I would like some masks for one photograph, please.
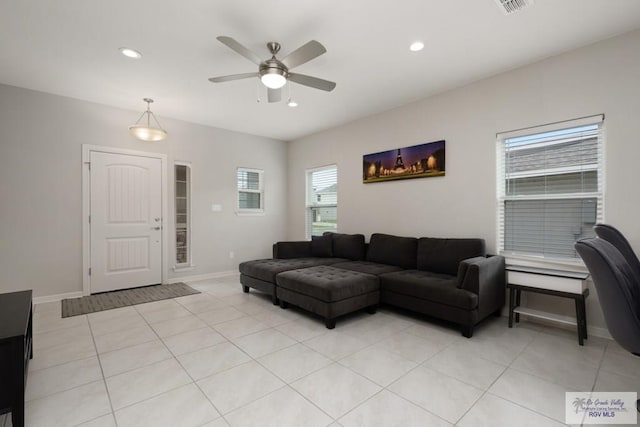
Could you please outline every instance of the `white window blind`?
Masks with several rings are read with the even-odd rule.
[[[498,183],[498,240],[500,253],[507,255],[518,255],[559,260],[580,261],[573,247],[576,240],[593,235],[592,226],[603,219],[603,138],[602,134],[603,116],[596,117],[561,123],[551,127],[533,128],[528,131],[498,135],[497,147]]]
[[[308,170],[306,178],[306,233],[308,240],[313,236],[321,235],[327,231],[337,231],[337,207],[338,199],[337,167],[334,165],[316,169]]]
[[[263,210],[264,199],[263,182],[263,171],[255,169],[237,168],[237,186],[238,194],[237,207],[239,212],[259,212]]]

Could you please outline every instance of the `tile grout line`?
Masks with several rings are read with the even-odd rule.
[[[108,399],[111,410],[111,414],[114,420],[116,427],[118,426],[117,420],[115,416],[115,412],[110,394],[109,389],[106,382],[106,377],[105,377],[101,359],[97,349],[97,347],[90,322],[89,321],[88,315],[84,315],[87,317],[87,321],[96,354],[102,377],[102,379]]]
[[[407,358],[417,365],[399,377],[386,387],[379,384],[365,376],[364,376],[339,362],[360,351],[372,348],[384,341],[399,333],[408,333],[405,331],[413,326],[408,325],[392,332],[387,336],[375,342],[369,343],[364,348],[353,351],[336,359],[330,358],[319,352],[330,361],[329,365],[336,364],[382,388],[368,398],[356,405],[344,414],[339,417],[335,418],[328,414],[291,386],[291,384],[311,375],[326,367],[322,367],[308,373],[302,377],[289,382],[286,381],[273,372],[258,359],[290,348],[298,344],[302,345],[306,348],[317,353],[317,350],[309,347],[305,342],[329,333],[325,331],[319,335],[310,337],[303,342],[277,329],[277,327],[288,323],[293,323],[297,319],[292,319],[276,325],[271,325],[260,320],[256,315],[264,313],[269,314],[271,313],[278,314],[268,310],[262,310],[251,314],[237,308],[240,304],[250,303],[254,304],[259,301],[250,301],[229,303],[225,302],[225,307],[231,307],[240,311],[244,316],[252,318],[258,322],[266,324],[267,328],[262,330],[256,331],[233,338],[228,338],[221,334],[227,342],[231,344],[242,353],[248,356],[249,361],[253,361],[279,379],[285,384],[283,386],[273,391],[255,399],[230,411],[230,413],[252,404],[255,402],[287,387],[293,391],[336,422],[340,418],[342,418],[363,405],[385,390],[389,392],[410,404],[435,416],[440,419],[444,419],[433,413],[410,401],[388,389],[392,385],[405,376],[409,374],[419,367],[426,366],[426,363],[431,360],[439,354],[455,345],[455,341],[450,342],[441,349],[423,361],[419,363]],[[271,330],[276,331],[292,339],[294,343],[290,345],[270,352],[255,358],[238,346],[232,339],[238,339],[242,338],[265,331]],[[472,408],[474,408],[481,399],[488,394],[502,400],[502,397],[494,395],[489,390],[499,379],[503,377],[505,372],[509,369],[513,369],[518,372],[523,372],[512,366],[515,362],[531,345],[533,341],[544,332],[541,330],[537,330],[531,339],[517,354],[507,365],[499,364],[506,367],[483,392],[457,421],[462,420]],[[190,373],[188,373],[178,358],[167,346],[163,338],[161,338],[146,318],[146,317],[136,310],[137,312],[151,329],[168,351],[172,358],[176,360],[181,368],[186,372],[188,376],[192,381],[211,403],[223,420],[227,421],[225,417],[216,407],[204,393]],[[102,363],[99,352],[97,354],[97,348],[90,322],[88,322],[94,347],[100,366],[103,380],[110,401],[111,411],[111,415],[115,422],[115,414],[108,389],[106,386],[106,380],[102,367]],[[600,357],[596,372],[596,377],[593,382],[591,389],[593,391],[597,382],[598,376],[600,375],[602,366],[607,353],[608,345],[607,343]],[[555,421],[556,420],[527,407],[521,405],[508,399],[503,399],[524,409],[535,413],[545,418]],[[172,389],[127,406],[129,407],[141,402],[149,400],[186,385],[183,385]],[[188,309],[189,308],[178,301],[174,301],[179,305],[197,318],[202,321],[198,314]],[[197,381],[200,381],[222,372],[229,370],[242,365],[240,364],[205,377]],[[210,346],[183,354],[189,354],[203,350],[223,343],[218,343]],[[205,291],[201,291],[204,295],[208,295],[218,300],[222,298]],[[211,330],[217,333],[221,333],[214,328],[216,327],[205,322],[206,326]],[[549,381],[534,374],[524,372],[525,374],[537,377],[544,381]],[[406,359],[402,354],[389,350],[389,352],[402,357]],[[6,415],[1,421],[0,425],[6,425]],[[347,332],[343,332],[348,336],[354,338],[358,337]],[[490,362],[497,363],[482,356],[478,356]],[[425,338],[416,334],[411,334],[418,338]],[[177,333],[179,334],[191,332],[191,330]],[[229,294],[222,297],[231,297],[235,295]],[[214,307],[211,311],[215,311],[219,307]],[[111,350],[117,351],[128,347],[124,347],[121,349]],[[175,319],[167,319],[166,321],[177,320]],[[118,374],[119,375],[131,371],[131,370]],[[553,334],[547,334],[545,335],[557,336]],[[173,334],[164,338],[177,335]],[[467,384],[465,380],[460,382]],[[470,384],[468,384],[474,387],[479,388]]]
[[[594,380],[590,391],[590,395],[593,395],[598,379],[600,375],[601,369],[608,350],[609,348],[610,343],[607,343],[605,347],[601,357],[599,361]],[[586,417],[586,412],[583,416],[583,422],[580,423],[581,426],[585,426],[584,420]]]
[[[482,392],[480,395],[462,415],[458,418],[454,424],[455,425],[461,421],[476,405],[489,391],[489,390],[509,368],[513,363],[524,351],[535,338],[532,338],[523,348],[513,359],[508,365],[504,365],[500,363],[490,360],[482,356],[475,356],[484,360],[504,367],[503,371],[485,388],[481,389],[475,385],[469,383],[465,381],[451,376],[447,374],[434,369],[436,372],[446,375],[474,388],[482,390]],[[427,362],[453,345],[453,343],[446,347],[446,348],[424,361],[422,365],[430,369],[433,369],[425,365]]]
[[[479,400],[487,394],[504,400],[519,407],[543,417],[554,421],[555,422],[559,422],[559,421],[542,413],[537,411],[532,408],[526,407],[517,402],[511,400],[494,394],[489,391],[489,390],[510,368],[515,370],[518,372],[533,376],[542,380],[550,382],[546,380],[535,375],[520,371],[516,368],[512,368],[513,363],[518,359],[535,340],[538,337],[542,334],[542,330],[536,332],[534,336],[513,359],[506,368],[493,382],[486,390],[478,400],[472,406],[461,418],[457,420],[457,422],[461,421],[468,412],[476,405]],[[549,383],[558,385],[558,384],[551,382]]]
[[[111,409],[111,415],[117,426],[117,420],[115,416],[115,410],[112,403],[111,398],[108,387],[106,385],[106,378],[104,374],[104,371],[102,367],[102,363],[100,358],[100,354],[97,350],[97,346],[95,342],[95,337],[88,318],[87,316],[87,323],[89,328],[90,334],[95,352],[96,350],[95,356],[91,356],[80,360],[88,359],[94,357],[97,359],[100,367],[102,378],[101,378],[107,392],[107,395]],[[170,349],[165,344],[163,339],[159,336],[153,327],[143,315],[136,309],[134,304],[133,308],[136,310],[137,315],[141,317],[148,327],[152,330],[159,340],[167,350],[172,357],[172,358],[176,360],[181,367],[193,382],[208,400],[208,398],[202,390],[197,383],[191,376],[184,368],[180,362]],[[142,402],[150,400],[163,394],[184,386],[182,385],[171,389],[157,395],[152,396],[139,402],[136,402],[119,409],[124,409],[125,407],[129,407]],[[227,338],[222,335],[225,339],[225,341],[231,344],[235,347],[240,351],[246,354],[246,352],[240,348],[234,343]],[[226,423],[226,420],[223,415],[211,401],[212,406],[225,421]],[[114,351],[122,350],[124,349],[135,346],[135,345],[131,345],[133,346],[129,346],[117,349],[111,350]],[[212,326],[208,325],[206,327],[215,332],[218,333]],[[168,360],[170,359],[164,359],[164,360],[147,365],[145,366],[150,366],[154,364]],[[70,388],[69,390],[80,387],[87,384],[85,384]],[[109,414],[103,414],[98,417],[94,418],[90,421]],[[119,375],[139,368],[134,369],[117,374]],[[251,360],[255,360],[253,357],[247,354],[247,355]],[[284,384],[283,387],[289,384],[283,381]],[[145,343],[136,344],[138,345],[145,344]],[[170,320],[176,320],[174,319],[167,319]],[[159,311],[163,309],[158,310],[153,311]],[[64,363],[70,363],[69,361]],[[221,342],[217,344],[222,344]],[[109,353],[108,351],[104,353]],[[213,419],[209,421],[214,421]],[[87,422],[86,420],[82,422]],[[88,315],[83,315],[86,316]],[[188,332],[190,331],[185,331]],[[246,334],[249,335],[251,334]],[[187,354],[189,353],[184,353]],[[67,390],[62,390],[65,391]],[[45,397],[47,396],[42,396]]]
[[[474,385],[458,379],[449,375],[427,366],[427,362],[433,359],[437,356],[455,345],[453,341],[444,346],[441,350],[435,353],[406,374],[399,378],[391,384],[389,386],[398,381],[412,371],[420,367],[424,367],[435,371],[448,377],[459,381],[464,384],[482,391],[480,395],[471,405],[456,421],[453,425],[457,425],[466,415],[488,392],[489,388],[491,388],[506,371],[510,366],[533,340],[533,337],[530,342],[520,351],[508,365],[503,365],[501,364],[481,356],[476,356],[482,359],[505,367],[505,369],[494,379],[492,383],[483,390]],[[409,400],[402,396],[398,395],[391,390],[388,391],[391,392],[410,403],[414,403]],[[419,407],[433,414],[433,413],[424,408],[419,405],[416,405]],[[435,414],[438,418],[444,419],[436,414]]]
[[[329,414],[293,387],[291,384],[333,364],[337,364],[337,361],[323,354],[318,352],[332,362],[328,365],[317,369],[307,374],[300,378],[298,378],[291,382],[288,382],[282,378],[265,366],[258,360],[260,358],[254,358],[236,345],[233,341],[232,344],[245,354],[253,361],[273,375],[284,383],[283,387],[281,387],[271,392],[233,410],[228,412],[229,413],[251,404],[252,403],[278,391],[286,387],[291,390],[327,416],[334,422],[337,422],[337,418],[335,418]],[[275,326],[271,326],[267,329],[272,329],[286,336],[295,341],[295,343],[289,346],[261,356],[262,357],[287,349],[299,344],[304,346],[312,351],[317,352],[317,351],[305,345],[303,341],[300,341],[293,337],[275,328]],[[260,322],[260,320],[253,317],[253,315],[247,315],[249,316]],[[326,331],[321,334],[317,336],[325,335]],[[312,337],[307,340],[309,340],[317,337]],[[243,335],[245,336],[253,335],[252,334]],[[263,311],[268,312],[268,309]],[[257,331],[256,334],[262,331]],[[216,375],[217,373],[210,376]],[[368,382],[370,381],[367,377]],[[289,321],[293,322],[294,320]]]
[[[202,391],[197,383],[191,376],[187,370],[182,365],[175,354],[171,351],[163,340],[148,321],[142,314],[139,310],[135,308],[135,304],[133,307],[138,314],[155,335],[174,360],[175,360],[188,377],[192,380],[192,384],[194,384],[203,394],[207,400],[209,400],[205,393]],[[148,401],[167,393],[185,386],[189,384],[184,384],[170,389],[158,394],[149,397],[140,401],[135,402],[131,404],[118,409],[119,411],[126,408],[136,405],[143,402]],[[163,362],[171,359],[165,359],[160,361],[156,362],[143,366],[143,368],[146,367]],[[214,406],[212,401],[211,403],[214,409],[222,416],[219,410]],[[140,368],[141,367],[130,370],[117,375],[120,375]],[[117,425],[117,420],[115,416],[115,411],[113,411],[113,415]],[[180,304],[177,301],[173,301],[178,304]],[[197,328],[198,330],[203,328]],[[106,377],[105,380],[106,383]]]
[[[213,374],[200,379],[196,381],[188,371],[182,364],[178,358],[166,345],[158,335],[160,339],[179,365],[191,379],[193,383],[221,417],[215,419],[221,418],[228,424],[227,420],[222,412],[214,403],[204,391],[198,382],[211,377],[219,373],[227,371],[236,367],[251,362],[246,362],[223,370]],[[207,326],[210,329],[221,335],[226,341],[248,356],[252,361],[253,358],[236,345],[214,328],[203,321]],[[187,353],[186,354],[194,353],[214,346],[219,344],[223,344],[223,342]],[[151,325],[149,325],[153,331],[157,334]],[[205,422],[205,424],[211,421],[215,421],[216,419]],[[199,318],[195,313],[193,314]]]
[[[554,380],[550,380],[547,378],[543,377],[536,373],[532,373],[527,371],[525,371],[516,367],[512,367],[511,364],[507,367],[512,369],[522,374],[528,375],[560,387],[569,388],[575,390],[579,388],[574,386],[569,386],[565,384],[560,383]],[[597,366],[593,366],[596,370],[596,380],[600,367],[599,362]],[[518,358],[523,352],[519,353]]]
[[[184,371],[184,369],[177,359],[177,358],[173,353],[166,345],[162,339],[153,328],[151,324],[148,321],[136,307],[136,305],[131,305],[134,309],[143,320],[147,326],[159,340],[168,352],[176,361],[180,366]],[[161,395],[179,388],[186,385],[181,385],[170,389],[158,394],[149,397],[140,401],[135,402],[129,405],[124,406],[118,409],[118,411],[142,402],[150,400]],[[170,358],[168,358],[140,367],[129,370],[118,374],[113,376],[121,375],[130,372],[134,371],[134,370],[151,366],[170,360]],[[170,299],[163,300],[161,301],[166,301],[174,299],[172,298]],[[129,346],[119,350],[132,347],[134,346]],[[114,419],[115,417],[115,409],[114,412]],[[146,342],[139,344],[145,344]],[[184,372],[189,375],[186,371]],[[106,383],[106,377],[105,380]]]
[[[454,425],[456,423],[451,423],[439,415],[434,413],[418,404],[411,401],[403,396],[396,393],[392,390],[388,388],[396,383],[414,371],[421,367],[425,367],[429,369],[425,364],[437,355],[443,352],[450,347],[453,343],[449,343],[440,350],[435,353],[431,356],[424,360],[423,362],[419,363],[413,368],[402,375],[385,387],[383,389],[412,405],[413,405],[424,411],[425,411],[429,414],[441,419],[447,423]],[[409,334],[419,338],[426,339],[413,334]]]

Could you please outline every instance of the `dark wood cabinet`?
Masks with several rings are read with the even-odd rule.
[[[33,357],[32,338],[32,323],[33,319],[32,290],[0,294],[0,414],[11,412],[13,427],[24,427],[24,400],[28,371],[29,360]]]

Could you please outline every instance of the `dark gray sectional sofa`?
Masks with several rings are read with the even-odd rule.
[[[374,313],[378,304],[388,304],[449,321],[459,325],[464,336],[471,337],[476,324],[493,313],[499,313],[505,301],[505,265],[503,256],[486,256],[484,239],[411,238],[377,233],[372,235],[368,246],[362,234],[327,233],[310,241],[290,242],[279,242],[273,245],[273,258],[244,262],[239,265],[241,283],[246,293],[251,287],[270,294],[275,305],[279,301],[282,307],[292,304],[322,316],[328,328],[333,328],[337,317],[361,309]]]

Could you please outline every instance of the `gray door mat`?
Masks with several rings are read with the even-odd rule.
[[[77,298],[66,299],[62,300],[62,317],[64,318],[106,310],[172,298],[200,293],[200,291],[192,288],[184,283],[178,283],[154,285],[101,293]]]

